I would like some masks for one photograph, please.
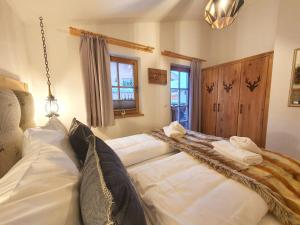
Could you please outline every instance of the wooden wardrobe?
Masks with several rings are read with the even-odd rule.
[[[272,72],[273,52],[262,54],[207,68],[202,70],[202,133],[228,138],[235,135],[249,137],[259,146],[264,147],[265,143],[267,123],[269,99],[271,76]]]

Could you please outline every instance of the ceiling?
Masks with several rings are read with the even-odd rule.
[[[27,24],[36,23],[38,17],[42,15],[47,21],[47,23],[90,23],[101,22],[112,23],[146,21],[191,20],[197,20],[203,18],[204,9],[208,0],[25,0],[6,0],[11,7],[21,19],[21,20]]]
[[[203,19],[205,6],[209,0],[5,0],[22,20],[25,24],[36,24],[37,18],[42,15],[47,21],[47,23],[57,24],[78,23],[90,24],[95,23],[120,23],[146,21],[149,22],[168,21],[181,20],[199,20]],[[245,9],[248,5],[260,0],[245,0]]]

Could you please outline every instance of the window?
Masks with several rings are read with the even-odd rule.
[[[189,78],[190,70],[188,67],[180,66],[171,66],[171,91],[170,89],[171,95],[171,103],[172,121],[179,121],[181,125],[182,125],[186,128],[188,128],[189,120]]]
[[[138,93],[138,78],[137,74],[138,70],[137,60],[130,59],[111,56],[111,65],[110,63],[111,71],[112,93],[114,112],[116,117],[124,117],[138,115],[142,115],[139,114]]]

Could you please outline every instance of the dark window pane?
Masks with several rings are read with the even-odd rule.
[[[171,105],[178,105],[179,103],[179,90],[177,89],[171,89]]]
[[[120,99],[123,100],[133,100],[135,99],[134,94],[134,88],[120,88]]]
[[[172,121],[178,121],[179,117],[179,108],[177,107],[171,107],[171,109]]]
[[[180,88],[188,88],[189,84],[188,83],[188,73],[186,72],[180,72]]]
[[[188,113],[188,106],[184,107],[179,107],[179,112],[180,110],[179,117],[180,115],[179,121],[187,121],[189,116]]]
[[[171,88],[179,88],[179,72],[177,71],[171,71]]]
[[[114,100],[118,100],[119,98],[119,93],[118,88],[112,88],[112,99]]]
[[[117,68],[117,64],[116,62],[112,62],[110,63],[111,75],[111,80],[112,86],[118,86],[118,81]]]
[[[180,105],[187,105],[188,103],[188,90],[180,90]]]
[[[129,64],[127,64],[119,63],[119,72],[120,86],[133,87],[134,85],[134,76],[133,65]]]
[[[188,129],[188,122],[187,121],[185,122],[180,122],[180,123],[184,128]]]
[[[136,104],[134,100],[115,100],[114,99],[113,104],[114,109],[134,109],[136,108]]]

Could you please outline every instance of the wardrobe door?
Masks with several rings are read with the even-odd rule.
[[[232,136],[237,135],[238,117],[239,102],[240,82],[241,67],[241,63],[231,64],[225,65],[220,67],[219,72],[218,92],[217,115],[216,136],[228,138]]]
[[[203,70],[202,75],[202,128],[202,132],[205,134],[215,135],[216,133],[216,113],[217,109],[218,87],[218,68],[210,68],[212,69]]]
[[[263,137],[264,115],[265,101],[267,90],[268,67],[269,57],[267,56],[245,61],[242,64],[242,71],[240,89],[240,104],[239,108],[238,129],[238,136],[245,136],[250,138],[259,146],[264,146]]]

